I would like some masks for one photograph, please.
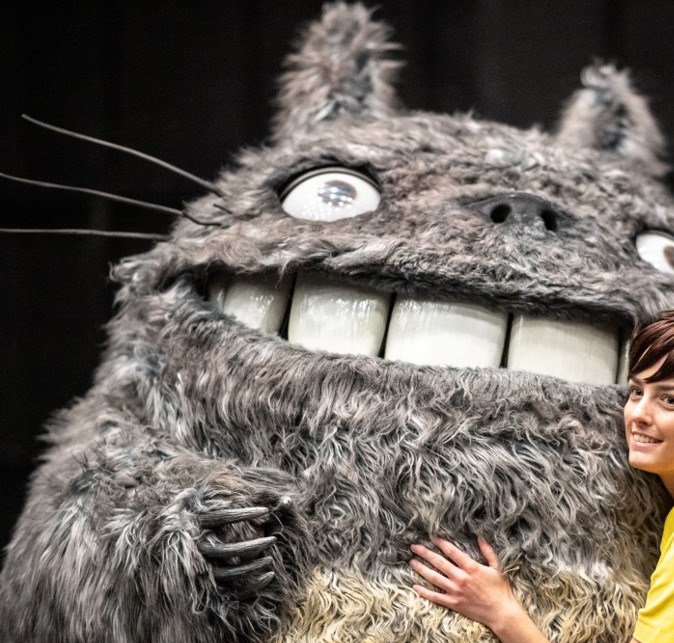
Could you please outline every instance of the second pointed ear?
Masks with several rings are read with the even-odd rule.
[[[558,141],[579,148],[592,148],[633,163],[636,169],[654,176],[661,176],[667,172],[668,166],[662,161],[665,151],[664,139],[644,97],[633,90],[627,70],[619,71],[612,65],[596,64],[583,70],[581,77],[583,87],[574,93],[563,112],[557,134]]]
[[[389,29],[386,24],[372,20],[371,11],[361,4],[347,5],[343,1],[325,5],[321,20],[311,24],[305,32],[297,52],[290,55],[285,62],[287,71],[280,79],[277,103],[280,108],[274,119],[274,138],[278,140],[296,131],[308,131],[317,123],[336,119],[345,114],[369,114],[376,118],[398,111],[393,83],[400,63],[390,59],[391,52],[398,49],[398,45],[388,42]]]

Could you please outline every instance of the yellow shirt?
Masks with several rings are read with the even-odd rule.
[[[674,508],[667,515],[660,547],[661,554],[657,565],[651,577],[651,582],[644,607],[639,611],[637,623],[633,637],[641,643],[674,643]]]

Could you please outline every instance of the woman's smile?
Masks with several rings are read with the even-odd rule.
[[[639,447],[640,445],[657,444],[662,443],[662,441],[641,433],[633,432],[632,437],[634,441],[634,446]]]

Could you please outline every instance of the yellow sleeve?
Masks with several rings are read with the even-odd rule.
[[[674,534],[667,529],[672,526],[671,513],[665,527],[660,558],[651,578],[651,583],[644,608],[640,610],[633,637],[640,643],[674,643]]]

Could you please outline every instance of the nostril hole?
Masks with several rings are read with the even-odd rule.
[[[500,204],[491,209],[490,216],[491,220],[495,223],[503,223],[507,218],[511,212],[511,207],[507,204]]]
[[[547,209],[543,209],[540,214],[543,221],[546,229],[553,232],[557,230],[557,218],[556,214],[553,210]]]

